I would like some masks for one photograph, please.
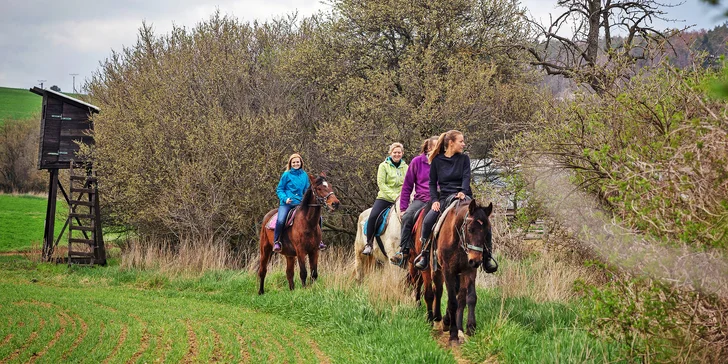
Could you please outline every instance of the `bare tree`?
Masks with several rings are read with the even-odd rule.
[[[602,92],[624,73],[613,71],[620,66],[633,66],[637,61],[648,58],[650,47],[656,42],[667,41],[669,35],[656,29],[653,22],[657,20],[672,21],[666,18],[665,8],[675,7],[681,4],[662,3],[654,0],[558,0],[557,5],[565,10],[555,18],[551,15],[549,24],[544,25],[534,20],[530,20],[536,33],[535,45],[523,47],[532,55],[531,65],[542,67],[549,75],[559,75],[588,84],[597,92]]]

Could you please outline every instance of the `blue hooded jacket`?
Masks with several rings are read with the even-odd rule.
[[[290,205],[294,206],[300,204],[306,191],[310,186],[309,175],[301,168],[297,169],[291,169],[283,173],[276,190],[277,196],[279,197],[280,205],[286,205],[286,201],[289,197],[291,200]]]

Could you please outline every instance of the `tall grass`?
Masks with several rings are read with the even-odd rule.
[[[203,242],[186,239],[176,243],[163,239],[146,238],[133,240],[122,252],[121,268],[126,269],[157,270],[162,273],[181,274],[189,274],[202,273],[208,271],[218,271],[228,269],[239,269],[241,265],[241,258],[231,253],[227,242],[216,240]]]

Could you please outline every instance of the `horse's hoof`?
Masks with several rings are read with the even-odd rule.
[[[449,341],[450,346],[452,347],[456,347],[460,346],[461,343],[459,339],[458,338],[452,339],[452,337]]]
[[[464,343],[466,341],[466,337],[462,330],[458,330],[458,340],[460,344]]]

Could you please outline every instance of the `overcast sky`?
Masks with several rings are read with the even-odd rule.
[[[0,0],[0,87],[29,88],[39,84],[39,80],[45,79],[44,87],[58,85],[65,92],[73,91],[71,73],[76,73],[76,88],[98,68],[99,63],[110,55],[112,49],[117,50],[135,43],[138,29],[143,21],[152,24],[156,34],[169,32],[173,24],[188,27],[208,18],[216,9],[245,21],[259,20],[263,21],[296,11],[304,17],[319,11],[330,11],[330,6],[319,0],[130,0],[66,0],[62,1],[42,0]],[[719,9],[714,9],[696,0],[686,0],[684,4],[668,10],[670,17],[684,21],[670,26],[695,25],[699,28],[709,29],[723,22]],[[549,12],[555,12],[555,0],[522,0],[522,4],[529,8],[535,17],[547,20]]]

